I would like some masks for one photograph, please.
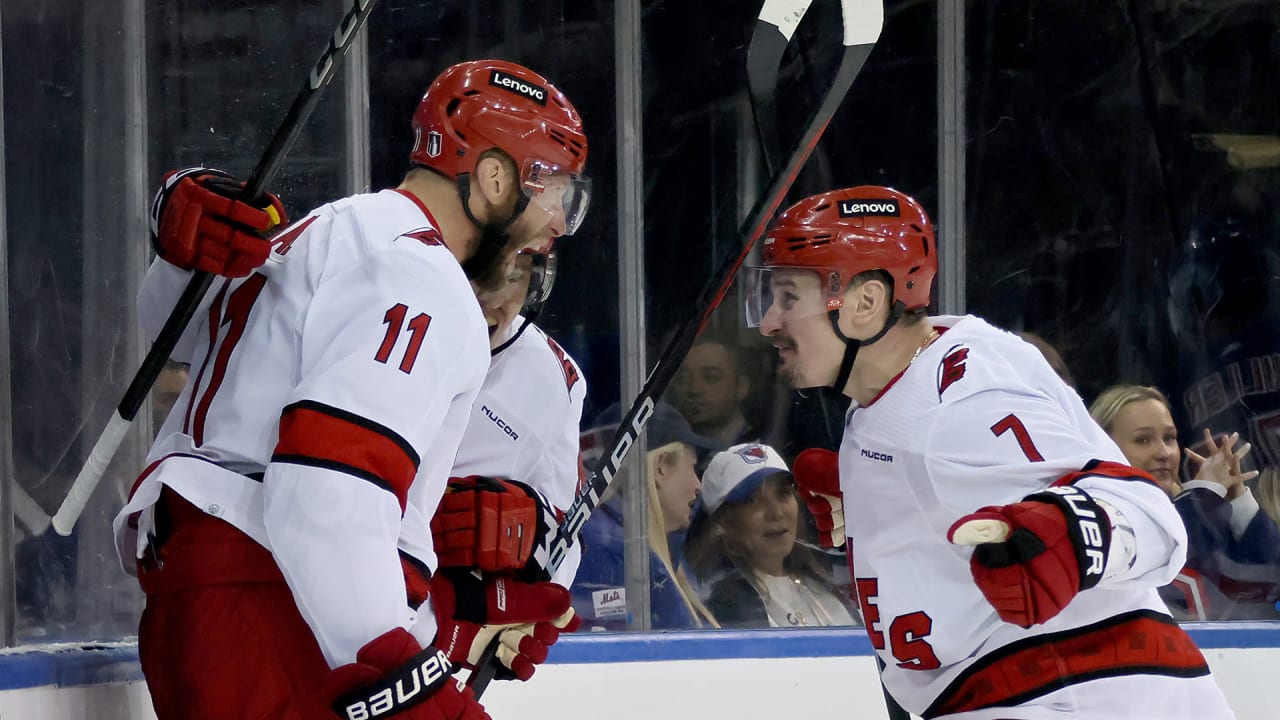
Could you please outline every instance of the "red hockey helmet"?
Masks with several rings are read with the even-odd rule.
[[[472,172],[482,152],[496,147],[507,153],[515,162],[521,174],[522,189],[533,202],[541,200],[563,207],[568,235],[578,228],[586,212],[591,182],[583,175],[587,154],[587,142],[578,113],[566,97],[544,77],[520,65],[500,60],[480,60],[455,64],[440,74],[427,90],[413,115],[414,143],[410,161],[437,171],[451,179]]]
[[[925,308],[929,303],[932,283],[938,268],[934,230],[925,210],[911,197],[893,189],[879,186],[860,186],[814,195],[791,206],[778,218],[764,242],[762,268],[749,269],[748,284],[757,290],[748,289],[748,319],[754,325],[759,323],[769,303],[769,270],[787,268],[816,271],[822,281],[826,311],[839,309],[850,280],[862,272],[879,269],[893,277],[893,296],[907,310]]]

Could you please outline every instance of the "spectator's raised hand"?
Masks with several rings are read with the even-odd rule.
[[[1252,449],[1251,443],[1246,442],[1236,450],[1235,446],[1239,439],[1239,432],[1215,438],[1207,427],[1204,431],[1207,458],[1188,448],[1184,449],[1186,456],[1196,469],[1195,479],[1217,483],[1226,489],[1228,501],[1239,497],[1244,491],[1244,482],[1258,476],[1258,471],[1241,472],[1241,461]]]

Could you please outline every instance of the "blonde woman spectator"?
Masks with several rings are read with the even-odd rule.
[[[1255,471],[1242,472],[1240,462],[1252,449],[1247,441],[1237,449],[1238,433],[1216,439],[1207,428],[1204,432],[1207,458],[1189,449],[1183,450],[1195,477],[1186,483],[1181,483],[1177,434],[1167,398],[1157,388],[1119,384],[1102,392],[1089,410],[1093,418],[1113,437],[1131,465],[1150,473],[1172,498],[1188,532],[1187,564],[1180,576],[1161,593],[1172,610],[1183,613],[1184,619],[1276,619],[1275,602],[1280,596],[1280,532],[1274,520],[1261,509],[1246,482],[1259,474]]]
[[[703,491],[696,507],[686,543],[686,556],[698,579],[711,588],[707,605],[722,627],[775,627],[849,625],[855,623],[847,599],[835,590],[814,550],[798,544],[800,503],[789,468],[772,447],[748,442],[714,455],[703,475]]]
[[[645,478],[648,506],[648,527],[645,533],[650,551],[650,628],[654,630],[677,630],[716,626],[710,612],[700,603],[676,557],[681,534],[689,525],[690,511],[701,489],[696,467],[697,450],[714,450],[715,442],[694,433],[682,416],[670,405],[658,402],[645,430],[648,447]],[[625,630],[629,616],[623,560],[625,537],[620,488],[631,479],[621,476],[612,483],[602,502],[585,524],[581,533],[582,559],[571,589],[575,611],[583,618],[583,630]],[[585,447],[601,437],[612,437],[619,412],[615,405],[600,414],[615,422],[584,434],[584,457],[592,448]]]

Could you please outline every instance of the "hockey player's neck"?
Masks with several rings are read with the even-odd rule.
[[[907,369],[923,349],[929,345],[936,336],[928,323],[918,323],[910,326],[895,326],[881,339],[860,349],[849,378],[843,390],[845,394],[864,406],[872,403],[884,389]]]
[[[406,176],[398,188],[415,196],[428,210],[451,253],[462,263],[470,257],[479,241],[479,229],[466,217],[455,183],[432,171],[422,168],[414,168]]]

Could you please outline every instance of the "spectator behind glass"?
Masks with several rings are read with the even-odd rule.
[[[176,403],[186,385],[189,374],[189,368],[187,364],[174,361],[167,361],[151,390],[151,396],[153,435],[158,433],[169,413]]]
[[[830,582],[817,552],[798,543],[800,504],[790,470],[776,450],[764,444],[740,444],[714,456],[704,474],[703,493],[696,504],[685,552],[698,579],[711,587],[707,606],[723,627],[777,627],[854,625],[852,610]]]
[[[1090,409],[1091,416],[1111,435],[1132,465],[1150,473],[1172,498],[1188,532],[1187,564],[1173,584],[1161,590],[1162,597],[1183,620],[1276,619],[1275,604],[1280,592],[1280,532],[1274,520],[1262,511],[1245,482],[1257,476],[1257,471],[1240,472],[1240,460],[1252,450],[1249,442],[1235,449],[1238,433],[1217,440],[1205,429],[1206,458],[1189,449],[1184,450],[1196,477],[1183,485],[1179,480],[1179,445],[1167,398],[1157,388],[1120,384],[1103,391]]]
[[[1274,468],[1267,468],[1262,470],[1255,483],[1255,495],[1263,511],[1275,522],[1280,526],[1280,469]]]
[[[644,431],[648,446],[645,477],[648,508],[647,538],[650,552],[650,628],[656,630],[690,629],[717,625],[695,594],[679,561],[683,532],[689,525],[691,508],[700,491],[700,480],[696,471],[697,451],[719,450],[718,443],[694,433],[685,419],[671,405],[658,403]],[[626,598],[624,563],[625,536],[622,487],[631,480],[624,471],[616,477],[581,531],[582,559],[571,589],[575,611],[583,620],[582,630],[624,630],[630,615]],[[605,409],[598,420],[606,423],[583,434],[584,462],[592,462],[615,431],[620,411],[616,404]]]
[[[697,433],[715,440],[726,446],[737,443],[758,440],[761,436],[760,429],[751,425],[744,414],[743,407],[751,391],[751,384],[736,347],[730,342],[713,338],[702,338],[690,350],[669,391],[670,400]]]
[[[1035,333],[1027,331],[1018,331],[1018,336],[1038,349],[1054,371],[1066,384],[1074,389],[1076,385],[1070,371],[1058,350],[1041,336]]]

